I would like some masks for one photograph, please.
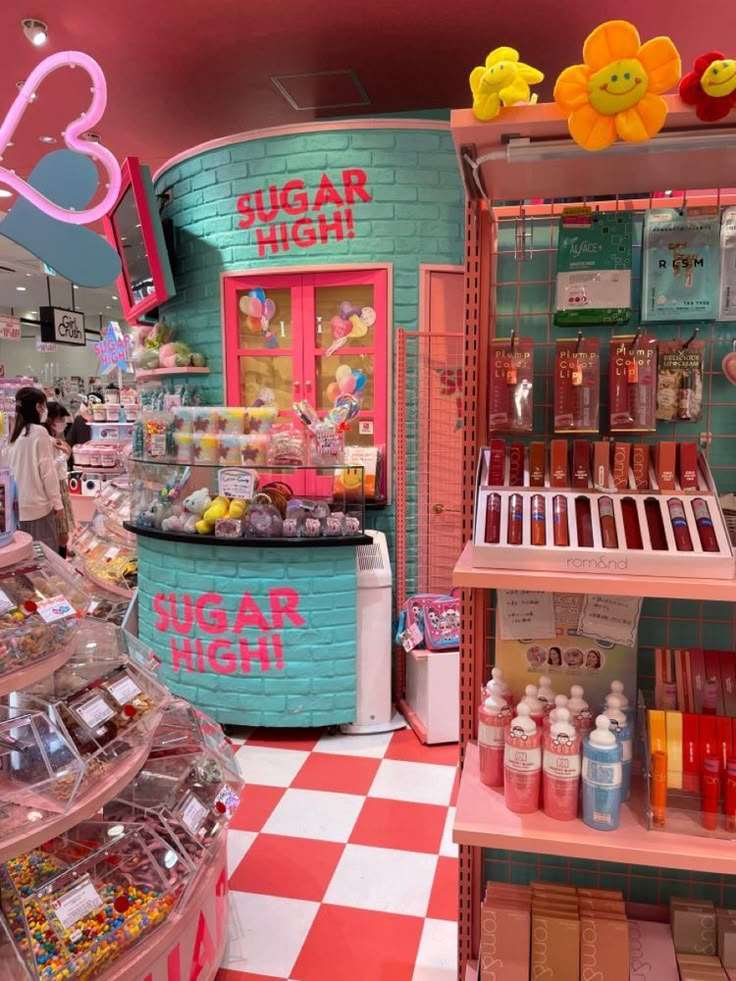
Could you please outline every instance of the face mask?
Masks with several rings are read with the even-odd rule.
[[[39,420],[42,425],[47,421],[48,417],[48,409],[44,406],[39,413]]]

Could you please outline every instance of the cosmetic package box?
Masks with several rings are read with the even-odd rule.
[[[629,944],[630,978],[645,981],[680,981],[672,935],[669,924],[644,920],[629,920]]]
[[[735,576],[734,554],[712,476],[705,457],[698,452],[693,462],[688,444],[660,443],[641,466],[649,468],[635,477],[631,454],[620,454],[621,442],[610,443],[610,468],[607,472],[592,440],[552,439],[545,454],[544,484],[531,484],[531,473],[539,474],[539,451],[532,455],[525,446],[522,482],[519,478],[520,460],[513,461],[515,483],[511,484],[512,462],[504,439],[494,439],[492,445],[481,450],[477,469],[472,557],[474,567],[596,574],[663,576],[670,578],[729,579]],[[608,488],[597,487],[599,473],[611,483]]]
[[[682,897],[672,897],[670,901],[670,922],[676,954],[703,954],[711,956],[716,955],[716,943],[717,937],[715,909],[712,902],[705,900],[690,899]]]
[[[677,954],[677,961],[681,981],[728,981],[728,977],[718,958],[713,956],[694,954]]]
[[[736,910],[716,909],[717,921],[717,954],[724,968],[729,970],[736,969]]]
[[[501,977],[506,981],[528,981],[530,974],[531,892],[530,887],[488,882],[481,910],[481,928],[479,952],[480,981],[495,981]]]

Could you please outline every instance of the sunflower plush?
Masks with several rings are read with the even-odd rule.
[[[667,113],[667,105],[661,94],[679,83],[681,68],[680,56],[671,39],[657,36],[642,45],[636,27],[625,21],[608,21],[595,29],[586,39],[583,49],[584,64],[569,67],[560,74],[555,85],[554,98],[561,111],[567,115],[570,135],[584,149],[594,151],[605,149],[619,138],[625,141],[640,142],[650,139],[663,127]]]
[[[519,61],[519,52],[512,48],[503,46],[495,49],[486,57],[485,66],[476,67],[471,73],[469,78],[473,99],[473,114],[481,121],[489,121],[497,116],[502,106],[510,106],[520,103],[536,102],[536,95],[532,97],[530,86],[542,82],[545,75],[536,69]]]
[[[693,70],[682,78],[679,87],[679,93],[682,101],[695,107],[696,114],[700,120],[709,122],[725,118],[736,104],[736,60],[727,57],[718,51],[712,51],[698,57],[694,63]]]

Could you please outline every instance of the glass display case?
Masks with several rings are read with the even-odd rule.
[[[96,499],[96,510],[89,524],[78,527],[70,542],[74,557],[72,561],[75,568],[96,586],[116,595],[130,596],[137,584],[137,551],[135,535],[125,529],[124,524],[130,517],[130,498],[127,481],[112,481],[103,485]]]

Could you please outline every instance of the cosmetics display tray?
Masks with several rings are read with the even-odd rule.
[[[453,831],[453,841],[459,844],[554,856],[648,866],[655,864],[660,867],[730,875],[736,874],[736,848],[725,841],[684,834],[647,831],[642,782],[637,781],[631,801],[623,805],[619,828],[609,832],[595,831],[578,819],[568,822],[551,819],[541,811],[523,815],[511,812],[505,806],[503,789],[486,787],[480,780],[478,744],[468,743],[462,772]]]

